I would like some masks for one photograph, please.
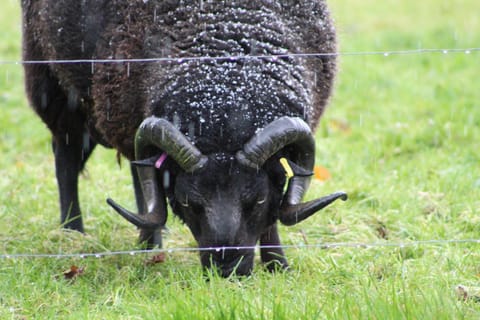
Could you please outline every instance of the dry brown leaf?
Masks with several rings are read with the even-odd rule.
[[[471,300],[472,301],[476,302],[480,302],[480,287],[468,287],[463,285],[459,285],[455,288],[457,295],[457,296],[460,300],[467,301]]]
[[[78,267],[74,265],[72,265],[69,269],[63,272],[64,279],[71,280],[75,278],[84,273],[85,268],[83,267]]]
[[[158,254],[153,256],[148,260],[144,263],[147,265],[151,265],[155,264],[164,263],[166,259],[166,257],[165,253],[162,252]]]

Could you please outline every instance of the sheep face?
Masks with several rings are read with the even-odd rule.
[[[261,168],[257,170],[239,164],[234,157],[227,158],[223,155],[217,155],[210,158],[206,167],[193,174],[187,173],[182,173],[177,176],[175,185],[174,198],[171,204],[175,212],[187,224],[198,243],[200,248],[216,248],[200,252],[202,265],[207,268],[216,267],[222,276],[227,276],[233,273],[240,275],[249,275],[253,266],[254,246],[262,235],[276,220],[282,197],[282,190],[285,183],[285,175],[270,169]],[[224,250],[220,247],[229,247]]]

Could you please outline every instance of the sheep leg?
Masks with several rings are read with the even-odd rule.
[[[53,149],[55,157],[55,165],[57,181],[60,198],[61,223],[64,228],[75,230],[80,232],[84,232],[78,196],[78,176],[86,160],[82,158],[82,143],[73,139],[54,137],[53,144]]]
[[[283,250],[280,246],[281,244],[279,236],[277,227],[277,223],[275,223],[264,232],[260,237],[260,252],[262,261],[270,272],[280,269],[284,269],[288,268],[288,264],[284,254]]]
[[[60,137],[54,137],[52,143],[55,160],[55,167],[60,199],[61,223],[64,228],[84,232],[78,196],[78,178],[79,174],[83,169],[88,159],[94,150],[96,143],[85,133],[79,134],[74,131]]]
[[[78,176],[88,158],[95,147],[95,143],[85,132],[85,118],[79,108],[80,100],[73,88],[70,94],[60,87],[59,81],[47,65],[25,65],[26,90],[32,107],[47,125],[52,133],[52,145],[55,158],[55,167],[60,199],[61,223],[64,228],[76,230],[82,232],[84,231],[78,197]],[[25,60],[42,60],[41,51],[34,39],[25,39],[30,50],[26,50]]]

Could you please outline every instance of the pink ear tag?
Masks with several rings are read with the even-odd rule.
[[[159,169],[163,164],[167,157],[167,153],[165,152],[163,152],[155,163],[155,168]]]

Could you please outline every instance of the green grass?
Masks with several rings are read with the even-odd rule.
[[[67,319],[200,319],[479,319],[480,305],[472,299],[459,300],[454,289],[457,283],[477,288],[480,281],[479,244],[418,244],[405,247],[388,247],[312,249],[286,249],[292,272],[271,275],[258,266],[248,279],[223,279],[202,274],[197,253],[169,253],[165,264],[145,265],[146,255],[88,258],[42,259],[24,258],[0,260],[0,319],[62,318]],[[300,225],[281,229],[284,244],[335,242],[396,243],[434,239],[457,239],[480,238],[480,95],[477,87],[479,52],[441,54],[342,56],[335,94],[317,132],[317,163],[330,171],[332,178],[324,183],[314,181],[307,198],[342,189],[349,193],[350,201],[336,204]],[[136,248],[137,231],[113,213],[103,201],[109,195],[133,208],[134,204],[128,169],[116,166],[115,152],[98,148],[88,164],[87,173],[81,180],[81,196],[87,236],[59,231],[56,186],[48,130],[28,107],[24,96],[22,66],[2,63],[0,70],[0,253],[65,253],[131,250]],[[426,48],[459,48],[480,47],[478,0],[449,1],[439,0],[367,0],[363,1],[335,0],[329,3],[336,20],[341,52],[380,51]],[[0,12],[0,60],[20,60],[20,14],[17,1],[6,0]],[[188,229],[175,219],[169,219],[170,232],[165,241],[166,248],[195,246]],[[71,265],[85,266],[85,272],[73,282],[65,281],[60,275]]]

